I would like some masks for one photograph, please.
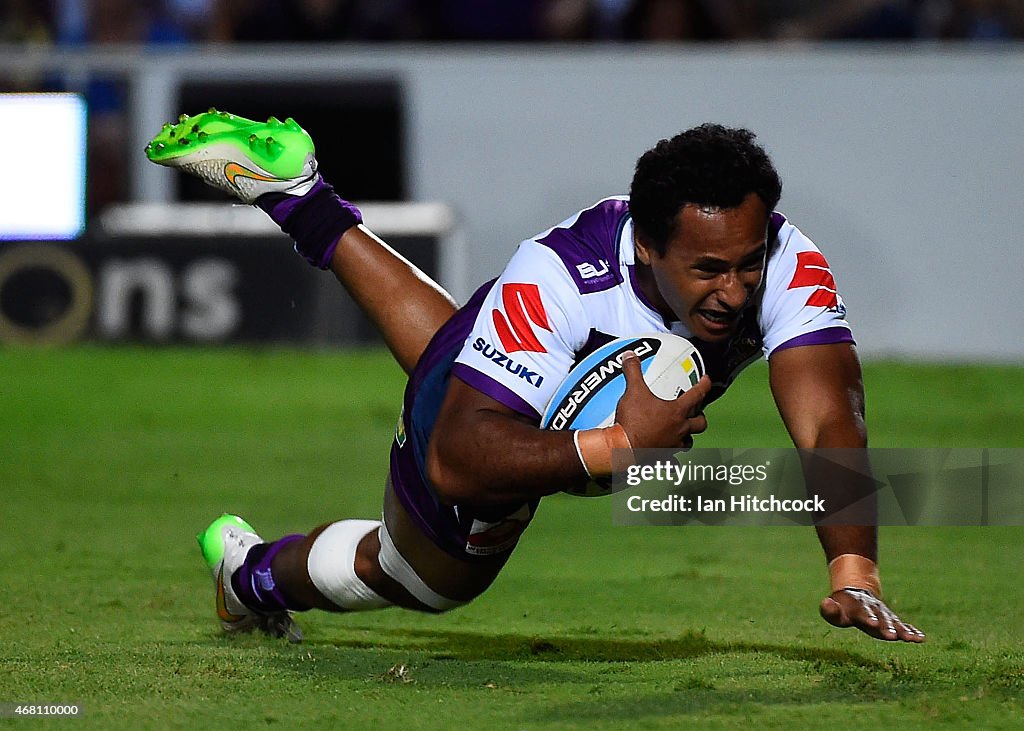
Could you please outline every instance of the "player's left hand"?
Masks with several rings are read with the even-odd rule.
[[[828,622],[837,627],[855,627],[875,638],[888,641],[901,641],[919,643],[925,641],[925,634],[912,625],[903,621],[881,600],[868,591],[857,589],[842,589],[823,599],[820,605],[821,616]]]

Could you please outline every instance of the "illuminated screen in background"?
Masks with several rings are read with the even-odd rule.
[[[73,94],[0,94],[0,136],[3,146],[0,156],[0,240],[64,240],[76,238],[85,227],[86,135],[86,104],[80,96]]]

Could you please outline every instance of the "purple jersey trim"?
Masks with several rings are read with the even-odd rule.
[[[671,321],[664,317],[646,295],[640,286],[636,273],[636,265],[632,266],[627,266],[628,276],[632,289],[639,301],[664,321],[667,327]]]
[[[823,329],[795,337],[781,344],[774,349],[773,353],[791,348],[804,346],[845,343],[856,343],[851,332],[847,327],[838,326]]]
[[[581,294],[593,293],[611,289],[619,285],[623,280],[619,265],[618,244],[623,227],[628,219],[628,201],[611,199],[602,201],[590,208],[581,211],[572,225],[555,227],[544,236],[536,239],[537,243],[549,248],[559,257]]]
[[[786,223],[786,219],[784,215],[776,211],[775,211],[770,214],[769,220],[768,241],[770,249],[774,241],[777,238],[782,226]]]
[[[498,402],[517,412],[539,421],[541,414],[520,396],[502,384],[483,373],[463,363],[455,363],[452,367],[451,374],[471,387]]]

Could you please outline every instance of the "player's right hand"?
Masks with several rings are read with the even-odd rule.
[[[702,412],[703,403],[711,388],[710,378],[705,374],[694,386],[674,400],[661,399],[652,392],[645,382],[639,360],[633,353],[626,353],[622,362],[626,385],[626,389],[617,406],[615,421],[624,428],[633,449],[650,448],[690,448],[693,443],[692,435],[704,432],[708,422]]]

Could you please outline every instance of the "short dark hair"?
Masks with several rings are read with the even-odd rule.
[[[636,230],[646,244],[662,255],[676,227],[676,214],[687,204],[726,209],[738,207],[750,192],[761,198],[769,212],[775,208],[781,195],[782,183],[776,170],[765,150],[755,142],[756,135],[747,129],[726,127],[718,124],[706,123],[659,142],[640,157],[636,165],[630,193],[630,209]]]

